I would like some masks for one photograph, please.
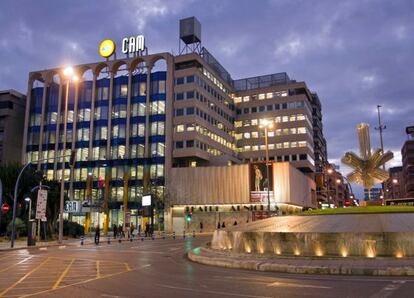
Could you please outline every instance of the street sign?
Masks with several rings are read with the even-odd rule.
[[[64,212],[69,213],[76,213],[80,212],[80,202],[78,201],[66,201],[65,204],[64,208]]]
[[[5,214],[10,210],[10,206],[6,203],[4,203],[3,205],[2,203],[1,210],[4,215]]]
[[[38,190],[37,201],[36,214],[35,218],[37,219],[41,219],[46,217],[46,213],[47,197],[47,190],[41,189]]]

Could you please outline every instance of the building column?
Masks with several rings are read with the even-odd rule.
[[[33,84],[33,80],[29,79],[27,90],[26,100],[25,111],[24,130],[22,146],[22,154],[21,158],[22,164],[26,164],[28,162],[26,153],[27,151],[27,147],[28,131],[30,124],[30,111],[31,97]]]
[[[90,121],[89,136],[89,140],[88,157],[88,161],[92,161],[93,157],[93,149],[94,129],[94,114],[95,110],[96,90],[97,76],[94,72],[93,77],[92,86],[91,105]]]
[[[149,138],[151,129],[150,128],[150,123],[149,118],[151,109],[150,108],[150,99],[151,93],[150,95],[151,87],[151,81],[150,76],[151,78],[151,73],[152,65],[148,65],[147,68],[146,89],[146,103],[145,124],[145,139],[144,152],[144,156],[147,158],[151,157],[151,154],[149,146]],[[145,184],[144,187],[145,189]]]
[[[106,156],[106,160],[108,160],[112,159],[111,154],[111,150],[110,152],[111,146],[112,126],[112,110],[113,92],[114,78],[114,74],[111,70],[110,77],[110,82],[109,91],[108,98],[109,96],[108,105],[108,118],[107,141]]]
[[[46,100],[48,87],[49,87],[49,82],[45,82],[44,85],[42,99],[41,119],[40,127],[39,140],[39,148],[38,153],[39,151],[38,158],[38,159],[42,159],[43,157],[43,152],[42,148],[43,140],[44,127],[45,111]],[[41,163],[43,162],[38,162],[37,165],[37,170],[41,170]]]
[[[75,82],[75,97],[74,110],[72,135],[71,154],[75,149],[75,145],[77,138],[77,131],[78,111],[79,91],[79,83],[81,82],[77,82],[76,84]],[[70,165],[70,169],[69,190],[69,199],[72,200],[74,199],[73,181],[74,179],[74,166]]]
[[[57,119],[56,122],[55,141],[55,156],[59,155],[58,152],[58,146],[60,141],[59,137],[60,133],[60,123],[62,104],[62,102],[63,84],[60,82],[59,86],[58,97]],[[59,162],[59,160],[55,158],[54,162],[53,171],[53,177],[56,181],[57,179],[57,166]]]
[[[127,104],[127,111],[126,128],[125,137],[126,135],[125,152],[125,158],[128,159],[130,158],[130,121],[131,107],[132,87],[132,71],[130,68],[128,75],[128,85]]]

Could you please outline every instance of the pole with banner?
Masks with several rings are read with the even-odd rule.
[[[41,220],[45,221],[46,217],[47,196],[47,191],[46,189],[42,189],[40,184],[38,191],[37,198],[36,214],[35,219],[39,220],[38,221],[38,229],[37,231],[39,241],[40,239],[40,222]]]
[[[86,198],[90,205],[88,206],[91,206],[92,200],[92,182],[93,178],[92,173],[91,171],[88,171],[87,179],[86,184]],[[84,231],[85,235],[89,233],[91,221],[91,212],[90,207],[88,211],[90,211],[85,213],[85,222]]]

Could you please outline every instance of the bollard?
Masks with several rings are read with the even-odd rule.
[[[152,233],[151,237],[153,241],[154,239],[155,241],[155,233]]]
[[[195,231],[193,229],[193,238],[195,238]]]
[[[184,229],[183,234],[183,239],[187,238],[186,237],[186,234]]]
[[[141,241],[144,241],[144,237],[142,235],[141,237]]]
[[[84,245],[84,236],[81,236],[81,240],[80,245]]]
[[[133,239],[134,235],[132,233],[130,237],[130,242],[133,242]]]
[[[162,233],[162,239],[166,240],[164,239],[166,239],[165,232],[164,230]]]
[[[173,237],[174,241],[176,239],[176,235],[174,230],[173,232]]]
[[[110,238],[111,240],[111,238],[109,234],[107,234],[107,244],[111,244]]]
[[[118,242],[121,243],[121,238],[119,238]]]

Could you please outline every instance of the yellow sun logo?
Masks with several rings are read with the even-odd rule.
[[[102,57],[107,58],[111,56],[114,53],[115,49],[115,44],[112,40],[108,39],[102,41],[99,47],[99,53]]]

